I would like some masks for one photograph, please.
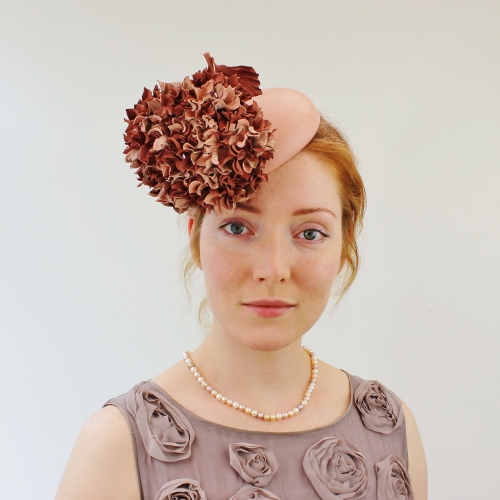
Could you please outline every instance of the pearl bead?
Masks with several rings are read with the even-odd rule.
[[[319,371],[316,354],[309,348],[302,346],[310,357],[311,369],[310,380],[306,391],[300,404],[288,412],[273,414],[266,414],[245,406],[224,396],[208,384],[197,368],[193,363],[187,351],[182,354],[187,366],[200,385],[219,401],[223,403],[247,414],[255,418],[262,419],[265,421],[278,421],[293,417],[303,410],[308,403],[316,384]]]

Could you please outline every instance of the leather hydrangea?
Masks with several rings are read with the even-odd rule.
[[[142,97],[134,107],[127,110],[127,127],[124,136],[126,145],[125,154],[141,185],[149,186],[151,195],[164,205],[171,206],[179,213],[185,212],[190,206],[198,206],[202,212],[232,210],[236,203],[247,200],[254,196],[259,183],[268,178],[263,170],[265,163],[274,156],[274,140],[272,126],[264,117],[261,109],[252,98],[261,94],[259,77],[253,68],[244,66],[232,67],[216,64],[209,53],[204,53],[208,67],[177,84],[160,82],[152,91],[145,88]]]

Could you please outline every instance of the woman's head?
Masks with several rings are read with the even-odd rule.
[[[312,140],[305,147],[302,151],[312,155],[323,164],[336,183],[341,204],[342,246],[341,256],[344,267],[338,291],[338,297],[341,298],[347,291],[352,284],[358,271],[359,261],[357,238],[361,229],[366,202],[364,186],[360,175],[358,171],[353,153],[347,142],[339,130],[322,117],[318,129]],[[200,238],[204,215],[199,210],[195,209],[190,212],[190,257],[186,260],[185,275],[189,276],[195,268],[201,268],[201,259]]]
[[[258,75],[253,68],[220,66],[206,53],[207,68],[178,83],[161,83],[151,91],[146,89],[135,107],[127,110],[126,159],[136,171],[140,183],[151,187],[150,195],[180,213],[189,210],[189,227],[192,257],[187,265],[187,274],[197,267],[204,268],[208,295],[216,322],[217,277],[235,276],[222,286],[225,292],[243,290],[241,300],[251,297],[279,297],[278,288],[293,301],[305,303],[319,292],[321,300],[312,301],[311,312],[319,305],[322,312],[334,280],[342,268],[346,270],[340,288],[340,297],[350,287],[358,268],[357,235],[361,226],[365,203],[364,190],[351,150],[339,131],[323,119],[310,99],[300,92],[289,89],[261,89]],[[225,229],[229,223],[227,217],[234,212],[242,221],[243,234],[229,236]],[[262,286],[274,280],[258,276],[267,265],[284,276],[268,290]],[[257,276],[254,290],[248,281],[241,289],[238,275]],[[306,234],[324,235],[319,242],[307,240]],[[331,213],[329,222],[319,219]],[[214,233],[227,239],[214,238]]]
[[[271,173],[267,182],[261,184],[256,196],[246,202],[237,204],[234,210],[218,213],[214,211],[204,215],[198,235],[199,264],[203,272],[208,303],[212,312],[211,334],[223,334],[225,341],[233,341],[256,350],[276,350],[297,340],[314,325],[328,303],[333,282],[343,267],[342,248],[343,244],[342,205],[338,183],[326,165],[313,153],[303,150]],[[194,236],[194,217],[190,233]]]

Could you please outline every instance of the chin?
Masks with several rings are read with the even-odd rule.
[[[262,352],[271,352],[280,350],[298,341],[302,338],[303,334],[298,333],[295,335],[290,335],[289,331],[282,335],[275,329],[266,333],[265,329],[259,329],[258,333],[249,332],[242,338],[240,337],[235,340],[249,349]]]

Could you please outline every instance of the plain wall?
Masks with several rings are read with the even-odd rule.
[[[218,64],[255,66],[264,87],[286,86],[302,90],[346,133],[358,157],[368,194],[366,225],[361,244],[362,268],[352,290],[335,310],[329,310],[304,340],[321,358],[358,376],[379,379],[404,399],[417,417],[428,459],[430,499],[495,498],[499,441],[498,420],[500,257],[500,103],[499,36],[500,3],[495,1],[313,1],[191,2],[30,0],[2,2],[0,21],[0,132],[1,154],[0,213],[0,372],[2,383],[0,421],[0,498],[52,499],[80,427],[104,402],[177,361],[185,349],[193,349],[203,336],[184,296],[179,271],[187,235],[175,212],[156,203],[138,183],[122,156],[125,108],[133,106],[145,87],[152,88],[157,80],[176,81],[206,66],[202,53],[209,50]]]

